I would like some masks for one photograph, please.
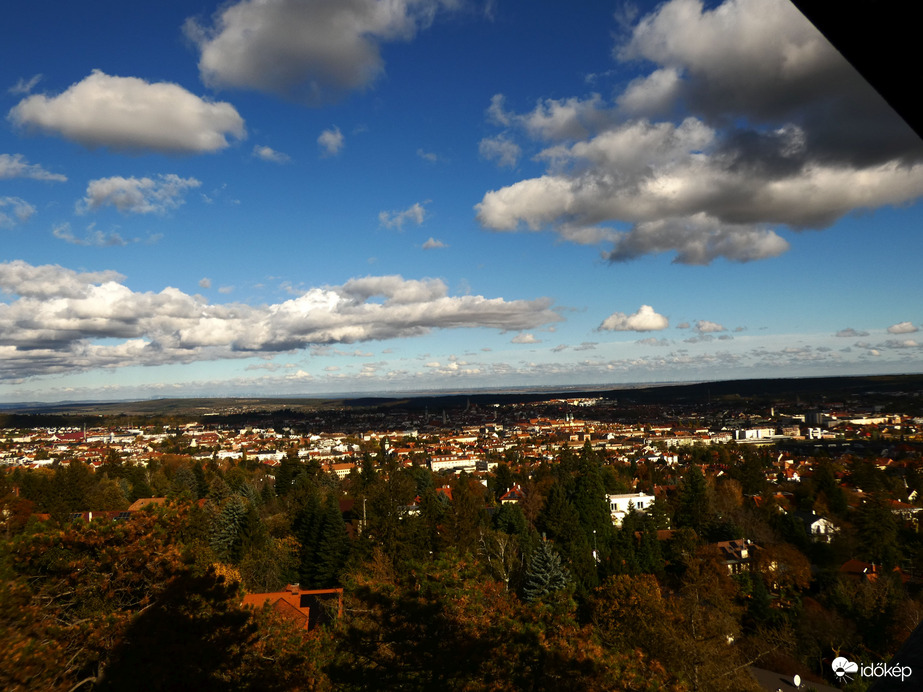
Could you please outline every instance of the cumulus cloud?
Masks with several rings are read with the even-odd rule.
[[[26,178],[38,180],[63,182],[67,181],[67,177],[61,174],[52,173],[46,170],[40,164],[29,164],[21,154],[10,155],[8,154],[0,154],[0,179],[22,178]]]
[[[619,312],[615,312],[604,320],[598,328],[600,330],[645,332],[664,330],[670,325],[666,317],[655,312],[650,305],[642,305],[636,313],[629,315]]]
[[[431,237],[422,245],[422,249],[426,250],[442,248],[448,247],[445,243],[432,237]]]
[[[127,178],[117,176],[93,180],[88,184],[86,196],[77,206],[78,212],[95,211],[103,207],[110,206],[123,213],[163,213],[184,203],[183,196],[186,190],[199,187],[201,182],[194,178],[182,178],[174,174],[159,175],[154,179],[146,177],[142,178],[131,177]]]
[[[500,135],[482,139],[479,144],[479,153],[482,158],[491,161],[496,161],[497,165],[501,167],[508,167],[512,168],[516,166],[521,156],[521,148],[514,142],[505,135]]]
[[[417,156],[430,163],[436,163],[439,159],[438,155],[433,152],[428,152],[422,149],[423,148],[418,148],[416,152]]]
[[[256,145],[253,150],[253,156],[262,160],[275,163],[288,163],[292,160],[288,155],[275,150],[270,147],[262,145]]]
[[[726,329],[723,325],[707,320],[698,320],[695,324],[694,330],[700,334],[713,333],[726,331]]]
[[[204,277],[198,281],[199,288],[207,289],[211,288],[212,283],[210,278]]]
[[[402,230],[405,223],[413,223],[417,225],[421,225],[425,218],[425,208],[420,202],[412,204],[408,209],[397,211],[380,211],[378,218],[380,225],[387,228]]]
[[[488,119],[497,124],[505,126],[516,126],[525,130],[530,136],[543,141],[557,141],[581,139],[612,121],[613,113],[605,105],[599,94],[592,94],[587,99],[573,98],[559,100],[553,99],[540,99],[531,112],[520,114],[507,110],[504,94],[495,94],[487,111]]]
[[[919,348],[919,343],[913,339],[906,339],[902,340],[894,339],[889,339],[879,346],[879,348],[903,349],[912,348]]]
[[[887,332],[893,334],[900,334],[913,333],[919,331],[915,325],[908,321],[904,321],[888,327]]]
[[[476,327],[512,331],[532,329],[561,320],[548,299],[511,301],[474,295],[450,296],[444,282],[434,279],[411,280],[396,276],[371,276],[349,280],[344,285],[310,289],[294,299],[267,306],[252,306],[239,303],[211,304],[202,297],[168,287],[158,293],[133,291],[123,283],[124,277],[112,272],[78,272],[55,265],[34,266],[20,260],[0,264],[0,290],[12,299],[0,303],[0,379],[130,365],[152,365],[235,358],[301,349],[317,344],[352,343],[422,335],[434,329]],[[119,343],[97,343],[101,339],[115,340]]]
[[[199,70],[203,81],[210,86],[246,88],[276,94],[313,105],[336,101],[348,92],[370,86],[385,71],[380,49],[382,43],[411,40],[418,30],[429,26],[441,3],[437,0],[395,0],[385,3],[374,0],[243,0],[223,7],[215,14],[210,25],[203,25],[193,19],[187,20],[185,31],[200,50]]]
[[[105,147],[118,151],[152,151],[168,153],[202,153],[219,151],[229,146],[228,138],[243,139],[246,135],[243,119],[231,104],[224,102],[212,102],[198,97],[177,84],[162,82],[150,83],[138,78],[111,76],[95,69],[90,75],[57,96],[38,94],[25,98],[11,110],[8,117],[15,125],[59,135],[89,148]]]
[[[28,221],[35,213],[35,207],[24,200],[17,197],[7,196],[5,197],[0,197],[0,228],[11,228],[21,223]]]
[[[531,333],[522,333],[517,335],[511,339],[511,343],[520,344],[535,344],[542,342]]]
[[[665,81],[660,72],[671,71],[677,75],[672,81],[674,101],[686,103],[694,111],[712,121],[743,116],[754,123],[769,124],[784,122],[796,123],[804,130],[808,144],[820,158],[830,158],[862,165],[910,155],[919,159],[922,145],[907,126],[790,2],[783,0],[729,0],[707,11],[700,0],[671,0],[636,24],[627,42],[617,47],[614,54],[621,60],[646,60],[659,67],[648,77],[652,82]],[[831,122],[832,113],[840,113],[842,117]]]
[[[338,127],[333,127],[322,132],[317,139],[317,143],[322,149],[324,156],[337,156],[344,146],[344,137]]]
[[[778,229],[824,229],[851,211],[905,203],[923,195],[923,144],[787,0],[729,0],[707,11],[699,0],[671,0],[634,24],[626,41],[615,49],[617,59],[652,62],[652,72],[630,84],[611,106],[595,93],[587,97],[540,101],[531,112],[511,112],[501,94],[492,97],[487,118],[506,128],[517,128],[545,147],[535,159],[546,163],[546,173],[486,193],[475,209],[480,224],[495,231],[552,230],[568,241],[613,244],[604,254],[611,261],[628,261],[648,254],[673,253],[675,263],[707,264],[718,258],[742,262],[778,257],[790,247]],[[657,119],[677,112],[689,114],[680,122]]]

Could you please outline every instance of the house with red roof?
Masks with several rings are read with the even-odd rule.
[[[343,588],[311,590],[302,589],[298,584],[287,586],[284,591],[252,594],[245,595],[241,604],[243,607],[261,608],[267,605],[284,618],[306,630],[325,624],[342,615],[343,605]]]

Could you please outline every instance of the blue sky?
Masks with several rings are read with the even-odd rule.
[[[786,0],[645,3],[398,0],[271,0],[218,3],[36,2],[19,5],[2,31],[0,158],[0,402],[200,395],[300,395],[536,385],[588,385],[732,378],[916,372],[923,370],[919,274],[923,144]]]

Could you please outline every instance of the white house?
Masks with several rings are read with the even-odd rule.
[[[641,513],[646,513],[653,503],[656,497],[645,493],[640,492],[636,493],[607,495],[613,525],[620,526],[624,518],[632,508]]]
[[[827,519],[811,512],[795,512],[796,516],[804,523],[806,531],[811,539],[816,542],[823,542],[827,543],[831,541],[838,528],[834,523]]]

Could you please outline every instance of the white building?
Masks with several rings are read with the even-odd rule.
[[[621,526],[623,520],[630,510],[633,509],[643,514],[647,512],[655,500],[655,496],[640,492],[636,493],[607,495],[612,521],[614,525]]]

